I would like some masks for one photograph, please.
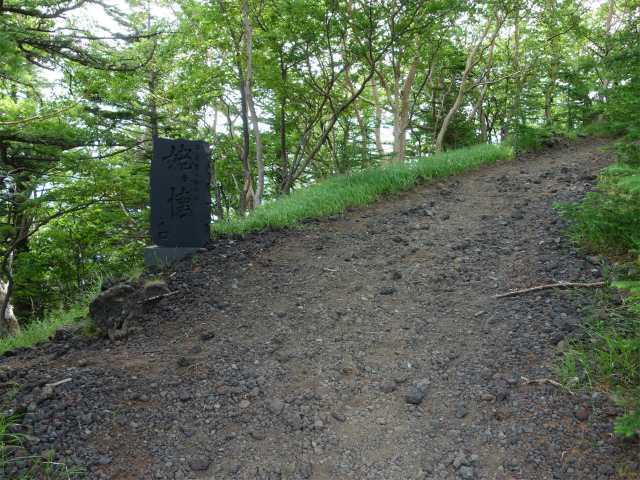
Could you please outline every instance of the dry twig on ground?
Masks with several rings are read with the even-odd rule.
[[[521,294],[545,289],[554,288],[578,287],[581,288],[590,288],[600,286],[605,286],[607,282],[597,282],[593,283],[564,283],[544,285],[539,286],[510,292],[502,294],[495,295],[491,298],[499,298]]]

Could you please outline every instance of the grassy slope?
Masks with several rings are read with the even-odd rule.
[[[338,176],[302,189],[268,204],[242,219],[216,223],[213,228],[214,233],[241,233],[275,226],[286,227],[296,226],[305,219],[342,212],[348,207],[367,205],[377,200],[383,195],[408,190],[417,184],[476,168],[483,164],[510,157],[510,150],[504,146],[486,145],[479,145],[466,149],[462,149],[424,158],[414,162],[397,164],[351,173],[345,181],[345,176]]]

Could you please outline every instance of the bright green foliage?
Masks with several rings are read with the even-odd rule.
[[[568,234],[573,241],[586,247],[595,252],[620,258],[624,258],[631,249],[636,249],[640,247],[640,205],[637,200],[631,201],[625,197],[617,194],[618,190],[611,187],[611,192],[590,192],[582,202],[571,205],[556,204],[555,206],[562,211],[562,215],[569,220],[569,226]]]
[[[631,295],[625,299],[629,304],[629,311],[634,312],[640,314],[640,280],[634,280],[632,281],[620,281],[612,283],[612,286],[616,287],[622,290],[628,291]]]
[[[621,405],[630,409],[631,409],[630,413],[626,414],[618,419],[617,420],[614,426],[614,430],[616,434],[625,435],[629,437],[635,437],[640,431],[640,401],[636,400],[631,400],[623,401]]]
[[[97,33],[96,27],[84,24],[75,14],[80,7],[94,2],[6,1],[0,3],[0,50],[5,54],[0,61],[0,250],[0,279],[6,282],[19,316],[25,321],[31,314],[41,318],[45,310],[69,305],[69,299],[84,291],[95,277],[115,268],[104,264],[118,258],[129,261],[134,244],[139,248],[146,239],[147,229],[142,221],[148,207],[148,163],[139,164],[145,153],[130,154],[137,145],[144,145],[141,123],[144,112],[136,98],[138,71],[149,59],[154,47],[154,32],[140,33],[133,22],[110,7],[102,7],[133,33],[117,37]],[[41,77],[42,67],[58,69],[65,74],[64,87],[52,85]],[[0,320],[0,334],[4,334],[4,322]],[[0,306],[0,319],[6,305]]]

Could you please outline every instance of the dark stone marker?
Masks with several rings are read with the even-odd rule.
[[[204,247],[210,240],[211,200],[210,193],[210,147],[206,141],[191,141],[180,138],[176,140],[156,138],[153,143],[153,157],[150,174],[151,202],[151,232],[154,243],[160,247]]]

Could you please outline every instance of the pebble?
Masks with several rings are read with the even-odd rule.
[[[284,407],[284,403],[280,401],[276,400],[270,402],[268,408],[270,412],[276,415],[281,413]]]
[[[574,414],[576,418],[582,421],[584,421],[588,419],[589,417],[589,413],[586,409],[582,408],[580,409],[578,409]]]
[[[189,460],[189,465],[192,470],[197,471],[203,471],[208,469],[210,464],[210,460],[202,456],[195,456]]]
[[[342,413],[336,412],[335,411],[331,413],[334,419],[340,422],[342,422],[346,421],[346,418]]]
[[[422,391],[417,389],[411,389],[406,393],[405,398],[405,402],[408,404],[419,405],[422,401],[426,394]]]

